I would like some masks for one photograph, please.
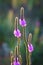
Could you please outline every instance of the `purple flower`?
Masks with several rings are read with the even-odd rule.
[[[15,60],[13,63],[13,65],[20,65],[20,62]]]
[[[23,27],[25,27],[27,25],[25,19],[21,20],[20,18],[19,20],[19,24]]]
[[[16,62],[16,59],[14,59],[13,65],[20,65],[20,63],[18,59],[18,57]]]
[[[18,38],[21,37],[21,34],[19,29],[16,30],[15,28],[14,32],[14,36]]]
[[[29,52],[33,52],[34,49],[32,44],[30,44],[32,43],[28,44],[28,50]]]
[[[40,25],[40,21],[36,21],[36,26],[39,27]]]

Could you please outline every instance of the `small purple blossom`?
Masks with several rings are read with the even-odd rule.
[[[15,60],[13,63],[13,65],[20,65],[20,62]]]
[[[14,59],[13,65],[20,65],[20,63],[18,59],[18,57],[16,62],[16,59]]]
[[[36,21],[36,26],[39,27],[40,25],[40,21]]]
[[[14,36],[18,38],[21,37],[21,34],[19,29],[16,30],[15,28],[14,32]]]
[[[25,19],[21,20],[23,19],[19,19],[19,23],[22,27],[26,27],[27,24],[26,23]]]
[[[30,44],[32,43],[28,44],[28,50],[29,52],[33,52],[34,49],[32,44]]]

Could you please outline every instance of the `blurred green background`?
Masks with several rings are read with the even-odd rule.
[[[32,41],[32,43],[34,47],[34,52],[32,54],[32,60],[31,58],[32,62],[32,65],[43,65],[43,0],[0,0],[0,65],[10,65],[10,51],[13,50],[14,50],[16,44],[17,44],[16,40],[18,40],[14,37],[13,33],[14,29],[14,24],[15,18],[17,15],[20,19],[20,8],[23,7],[24,7],[25,13],[24,13],[26,21],[27,21],[26,34],[27,37],[30,32],[31,32],[33,36]],[[25,54],[26,56],[25,51],[24,43],[22,41],[20,44],[21,49],[21,53],[23,60],[23,64],[21,65],[26,65]],[[19,29],[22,31],[21,27],[19,25]]]

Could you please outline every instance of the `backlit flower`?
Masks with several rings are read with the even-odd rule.
[[[25,19],[21,20],[23,19],[19,19],[19,23],[22,27],[26,27],[27,24],[26,23]]]
[[[33,52],[34,49],[32,44],[30,44],[32,43],[28,44],[28,50],[29,52]]]
[[[14,32],[14,36],[18,38],[21,37],[21,33],[19,29],[16,30],[15,28]]]

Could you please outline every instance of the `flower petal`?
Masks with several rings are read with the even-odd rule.
[[[14,31],[14,36],[18,38],[21,37],[21,34],[19,29],[15,30]]]
[[[19,20],[19,24],[23,27],[25,27],[27,25],[25,19],[21,20],[20,18]]]
[[[30,44],[28,44],[28,50],[29,52],[33,52],[34,48],[33,50],[33,46],[30,42]]]

